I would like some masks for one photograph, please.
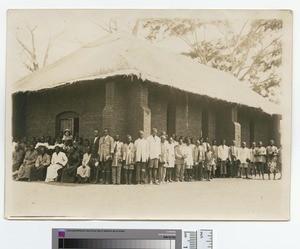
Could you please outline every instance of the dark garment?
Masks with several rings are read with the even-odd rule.
[[[19,170],[19,169],[23,162],[25,154],[23,150],[18,150],[20,151],[13,151],[12,156],[13,163],[12,168],[12,172],[13,172],[17,170]]]
[[[116,166],[112,167],[112,183],[115,184],[120,184],[121,182],[121,174],[122,166]]]
[[[136,162],[136,182],[138,183],[143,182],[141,183],[145,183],[145,178],[146,166],[146,162]]]
[[[47,168],[50,164],[51,160],[50,156],[46,153],[43,155],[39,155],[36,160],[35,167],[32,167],[30,175],[30,180],[33,181],[37,181],[37,180],[41,181],[45,181],[47,170]]]
[[[75,177],[77,173],[77,169],[80,165],[81,163],[81,159],[79,154],[76,150],[73,154],[69,154],[68,157],[68,162],[66,166],[62,169],[61,178],[61,182],[68,183],[74,183],[75,181]]]
[[[201,181],[203,178],[203,162],[201,162],[199,163],[194,165],[193,170],[194,168],[194,179],[197,181]]]
[[[238,162],[236,161],[231,161],[231,163],[228,163],[227,167],[228,165],[228,167],[227,171],[229,175],[229,177],[233,178],[238,176]]]
[[[99,143],[99,138],[98,136],[95,140],[95,137],[91,144],[91,156],[92,158],[96,158],[98,157]]]
[[[36,180],[39,181],[45,181],[46,177],[47,170],[47,166],[41,166],[40,168],[36,169],[37,173],[36,171]]]
[[[82,157],[83,155],[83,154],[91,152],[90,151],[90,146],[83,145],[81,149],[82,153]]]

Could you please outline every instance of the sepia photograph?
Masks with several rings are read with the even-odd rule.
[[[291,100],[292,68],[292,12],[287,10],[173,10],[53,9],[7,10],[6,71],[6,115],[5,218],[10,219],[81,219],[124,220],[290,220]]]

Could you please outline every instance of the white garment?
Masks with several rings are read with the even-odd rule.
[[[186,166],[193,166],[194,162],[193,157],[193,146],[189,145],[185,145],[185,156],[186,154],[185,162]]]
[[[249,149],[245,147],[246,148],[239,148],[238,151],[237,155],[237,159],[241,161],[240,162],[241,164],[248,163],[247,160],[248,159],[250,159],[250,153]]]
[[[114,144],[114,153],[112,163],[113,168],[115,166],[122,166],[122,151],[123,143],[119,141],[115,141]]]
[[[82,164],[83,165],[88,166],[89,160],[90,162],[91,154],[86,153],[83,155]]]
[[[48,148],[49,146],[48,142],[43,142],[45,143],[38,142],[35,147],[36,150],[39,146],[42,146]]]
[[[48,146],[48,149],[52,150],[50,149],[55,149],[56,145],[57,146],[61,148],[65,147],[64,146],[64,144],[62,143],[58,144],[56,141],[55,145],[52,145]]]
[[[200,146],[195,146],[193,150],[193,158],[194,164],[198,164],[200,162],[204,161],[205,157],[205,149],[203,145],[198,145]]]
[[[218,147],[218,158],[222,159],[220,160],[222,161],[226,161],[228,159],[229,155],[229,147],[225,145],[221,145],[219,146]]]
[[[90,176],[90,167],[88,165],[89,162],[91,157],[91,154],[86,153],[83,155],[82,164],[81,166],[77,168],[77,174],[83,178],[89,178]],[[84,166],[86,167],[83,167]]]
[[[161,153],[161,142],[159,137],[157,136],[153,137],[151,134],[147,139],[148,146],[149,158],[152,159],[158,159]]]
[[[89,178],[90,176],[90,168],[89,166],[85,166],[85,168],[82,166],[81,166],[77,168],[77,174],[83,178],[87,178],[85,177]]]
[[[139,138],[134,142],[135,152],[135,161],[138,162],[146,162],[149,156],[147,140],[143,138]]]
[[[250,161],[253,162],[251,163],[256,162],[255,156],[256,148],[251,148],[249,149],[250,155]]]
[[[167,163],[166,167],[169,168],[174,168],[175,162],[175,150],[174,152],[175,143],[168,143],[166,147],[167,151]]]
[[[47,169],[46,182],[54,181],[54,180],[58,175],[57,171],[62,168],[67,164],[68,159],[64,152],[59,152],[58,155],[55,151],[52,156],[51,163],[49,167]]]
[[[207,142],[203,142],[202,145],[204,148],[204,154],[206,152],[209,147],[210,149],[210,144]]]

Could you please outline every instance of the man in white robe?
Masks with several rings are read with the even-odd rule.
[[[58,173],[58,171],[64,167],[67,164],[68,160],[68,159],[65,153],[60,151],[60,147],[58,146],[55,147],[55,152],[53,153],[50,166],[47,169],[47,173],[45,182],[50,182],[57,181]]]

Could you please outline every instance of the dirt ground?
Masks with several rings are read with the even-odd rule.
[[[109,219],[151,219],[184,220],[188,219],[195,220],[199,219],[206,220],[270,220],[275,219],[280,220],[289,218],[289,186],[282,180],[263,180],[227,179],[213,179],[212,181],[196,182],[171,183],[159,185],[98,185],[88,184],[84,185],[36,182],[10,182],[6,187],[6,217],[17,218],[24,216],[32,218],[54,218]]]

